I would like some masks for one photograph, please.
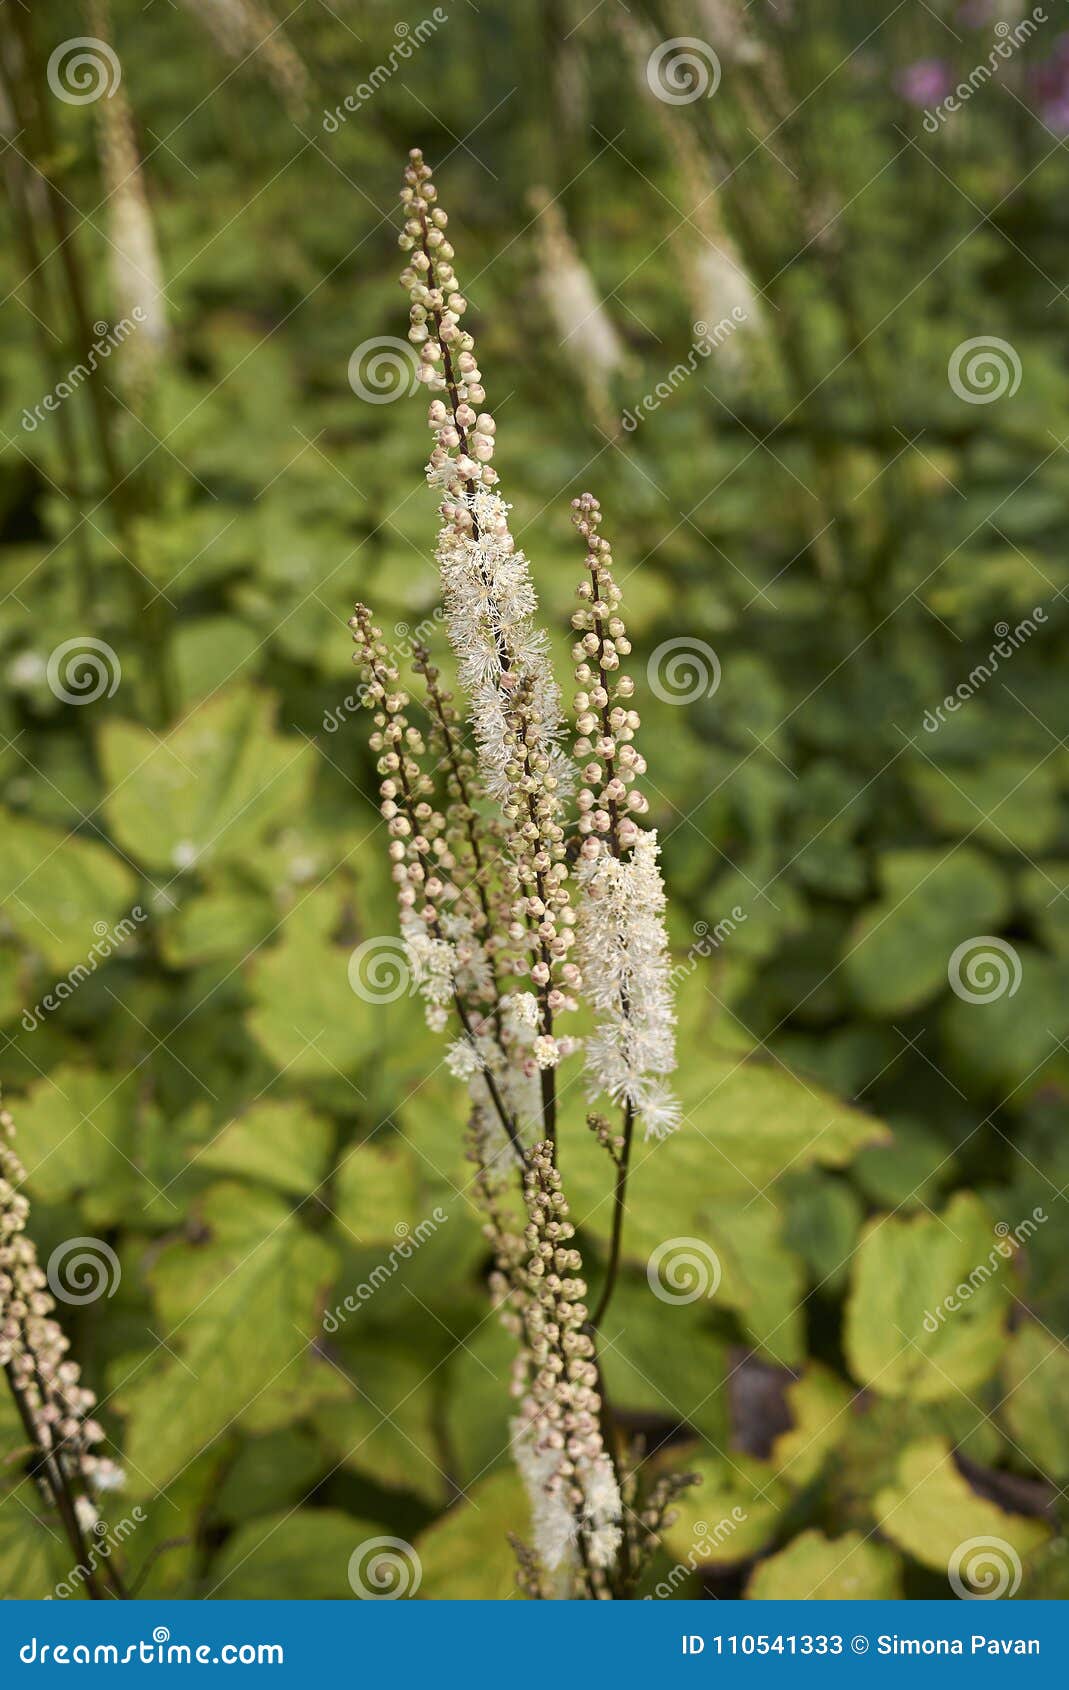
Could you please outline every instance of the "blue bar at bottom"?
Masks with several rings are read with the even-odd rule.
[[[225,1684],[228,1674],[263,1675],[270,1683],[306,1682],[310,1672],[337,1669],[347,1681],[383,1682],[379,1675],[425,1675],[429,1686],[493,1669],[504,1690],[527,1683],[540,1651],[573,1679],[617,1674],[615,1683],[666,1686],[856,1684],[862,1673],[890,1684],[939,1683],[1065,1684],[1069,1652],[1069,1617],[1063,1603],[1026,1601],[798,1602],[537,1603],[518,1600],[502,1602],[209,1602],[0,1602],[0,1683],[6,1686],[54,1679],[151,1673],[159,1684],[172,1676],[205,1675]]]

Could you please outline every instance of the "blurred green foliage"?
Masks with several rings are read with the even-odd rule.
[[[5,237],[0,579],[3,1084],[16,1112],[39,1250],[85,1232],[107,1239],[123,1267],[115,1296],[63,1311],[113,1440],[148,1519],[127,1549],[149,1595],[350,1596],[346,1560],[362,1539],[389,1532],[417,1544],[425,1597],[510,1594],[508,1532],[527,1525],[507,1451],[511,1342],[488,1311],[485,1252],[462,1152],[463,1104],[410,997],[373,1007],[349,990],[349,954],[395,924],[345,621],[358,594],[398,645],[437,605],[422,400],[362,401],[346,375],[356,347],[406,330],[393,228],[401,159],[417,143],[435,165],[499,427],[498,464],[565,676],[576,556],[567,501],[589,485],[605,505],[635,649],[654,820],[661,832],[680,969],[682,1131],[639,1163],[604,1363],[614,1403],[667,1462],[699,1467],[656,1574],[738,1506],[746,1524],[716,1543],[678,1593],[941,1595],[956,1544],[994,1534],[1025,1560],[1021,1595],[1064,1593],[1061,1489],[1069,1473],[1064,1109],[1069,1031],[1069,680],[1063,660],[1069,414],[1060,334],[1066,250],[1067,153],[1030,101],[1024,66],[1055,52],[1041,36],[934,136],[899,90],[903,69],[932,54],[966,75],[991,33],[943,6],[898,8],[875,27],[868,6],[750,10],[758,53],[724,53],[716,97],[673,106],[654,99],[641,70],[647,41],[708,32],[704,7],[461,6],[334,128],[323,123],[418,22],[374,0],[299,5],[285,29],[309,74],[308,104],[281,99],[260,54],[230,63],[188,8],[115,1],[114,30],[162,254],[171,345],[143,403],[105,369],[125,492],[111,499],[84,391],[31,432],[19,422],[52,386],[39,341],[62,372],[79,360],[52,230],[40,229],[40,271]],[[63,195],[94,321],[115,315],[94,108],[51,102],[52,150],[20,129],[9,166],[46,166]],[[600,386],[546,302],[532,190],[553,192],[626,356]],[[709,227],[726,232],[760,295],[761,328],[711,356],[630,432],[616,422],[690,353]],[[595,1281],[608,1229],[608,1178],[573,1089],[561,1164]],[[43,1595],[66,1566],[20,1488],[0,1505],[0,1580],[8,1594]],[[646,1257],[670,1236],[708,1240],[723,1265],[715,1299],[667,1307],[649,1294]],[[716,648],[721,686],[684,708],[648,692],[645,658],[679,635]],[[108,643],[122,671],[116,690],[82,707],[57,698],[46,669],[57,645],[84,634]],[[1021,363],[1020,387],[987,405],[964,402],[947,378],[956,348],[979,335],[1007,340]],[[950,990],[951,954],[983,934],[1012,946],[1019,986],[980,1004]],[[924,720],[1036,606],[1047,620],[933,732]],[[322,1322],[439,1205],[448,1218],[328,1337]],[[146,918],[50,1013],[26,1015],[136,905]],[[1013,1227],[1045,1216],[958,1313],[924,1322]],[[78,8],[60,0],[37,22],[40,52],[83,30]]]

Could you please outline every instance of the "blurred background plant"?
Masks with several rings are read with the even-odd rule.
[[[8,0],[0,9],[5,216],[0,578],[3,1086],[14,1100],[40,1259],[90,1235],[122,1268],[61,1310],[127,1488],[113,1504],[140,1521],[122,1553],[152,1595],[379,1595],[359,1572],[362,1547],[393,1543],[399,1584],[422,1597],[511,1594],[505,1532],[523,1529],[523,1503],[507,1450],[509,1338],[486,1312],[487,1271],[453,1091],[402,974],[386,978],[392,902],[345,623],[355,596],[369,599],[403,666],[418,638],[446,665],[395,240],[398,163],[422,145],[447,197],[502,436],[498,459],[566,676],[575,558],[567,501],[591,485],[610,510],[643,707],[678,961],[683,1128],[635,1171],[634,1222],[603,1360],[614,1403],[663,1471],[698,1469],[654,1574],[658,1594],[951,1595],[961,1545],[995,1539],[1019,1595],[1065,1593],[1063,1486],[1069,1471],[1064,1105],[1069,986],[1064,514],[1069,486],[1063,349],[1069,59],[1057,9],[935,3],[746,6],[727,0],[445,5],[414,14],[375,0],[53,3],[44,17]],[[0,1502],[0,1584],[12,1595],[46,1595],[70,1568],[20,1482]],[[611,1224],[603,1157],[592,1140],[563,1171],[592,1279]],[[715,1285],[658,1299],[646,1266],[666,1244],[697,1241],[716,1262]],[[0,1437],[20,1449],[13,1409],[0,1402]]]

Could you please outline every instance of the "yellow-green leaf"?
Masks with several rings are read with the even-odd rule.
[[[1027,1323],[1010,1339],[1005,1362],[1006,1397],[1001,1415],[1018,1445],[1032,1458],[1040,1472],[1052,1481],[1063,1481],[1069,1474],[1069,1353],[1056,1336],[1034,1323]]]
[[[958,1193],[941,1216],[924,1213],[906,1218],[887,1216],[877,1218],[865,1229],[855,1257],[845,1328],[846,1352],[854,1378],[882,1395],[931,1402],[974,1389],[994,1372],[1002,1349],[1007,1297],[1004,1275],[1007,1247],[994,1229],[985,1206],[974,1194]]]
[[[240,685],[207,699],[161,738],[133,722],[107,721],[100,731],[100,753],[109,792],[103,808],[114,834],[130,855],[151,868],[172,873],[247,852],[266,831],[288,817],[300,816],[311,771],[310,753],[304,742],[274,733],[275,702],[269,695]]]
[[[839,1599],[896,1600],[901,1598],[901,1565],[897,1556],[886,1546],[852,1531],[833,1541],[814,1529],[802,1533],[783,1549],[758,1565],[747,1586],[746,1596],[751,1599],[796,1600],[834,1600]]]
[[[949,1443],[935,1437],[907,1447],[899,1462],[897,1482],[877,1492],[873,1506],[883,1534],[922,1564],[949,1577],[952,1571],[968,1591],[984,1590],[983,1580],[988,1577],[1005,1584],[998,1594],[1011,1593],[1026,1558],[1050,1537],[1050,1527],[1036,1520],[1007,1513],[972,1490],[954,1464]]]

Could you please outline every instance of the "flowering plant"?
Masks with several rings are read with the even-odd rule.
[[[35,1244],[26,1229],[30,1203],[22,1190],[27,1176],[15,1148],[15,1128],[11,1113],[0,1105],[0,1360],[27,1440],[30,1470],[46,1503],[55,1510],[91,1596],[126,1596],[121,1576],[113,1560],[95,1557],[87,1546],[100,1519],[97,1505],[100,1495],[123,1484],[123,1471],[109,1458],[96,1452],[106,1434],[91,1414],[97,1398],[81,1381],[80,1367],[69,1354],[69,1341],[52,1313],[55,1306],[46,1274],[39,1265]]]
[[[620,668],[630,649],[599,502],[589,493],[573,500],[573,520],[586,557],[574,615],[575,735],[571,748],[527,558],[515,543],[493,463],[496,435],[471,334],[461,325],[466,307],[430,168],[415,149],[405,170],[402,248],[411,255],[402,276],[434,440],[426,475],[441,493],[438,559],[447,624],[474,743],[426,648],[414,655],[428,729],[410,719],[411,701],[368,607],[358,603],[351,624],[375,725],[372,737],[407,958],[433,1030],[451,1033],[448,1068],[469,1089],[470,1149],[496,1262],[494,1294],[519,1344],[514,1389],[520,1403],[512,1443],[532,1500],[533,1548],[518,1544],[524,1586],[532,1594],[623,1595],[631,1591],[669,1499],[662,1485],[651,1508],[633,1509],[638,1477],[622,1457],[597,1358],[597,1333],[614,1288],[635,1127],[656,1140],[674,1131],[681,1115],[666,1081],[675,1065],[674,1024],[657,834],[640,824],[649,807],[637,783],[647,766],[635,743],[634,681]],[[581,1051],[589,1102],[621,1111],[618,1134],[601,1113],[586,1118],[615,1165],[614,1228],[606,1281],[593,1311],[559,1170],[558,1073]],[[596,1024],[585,1042],[561,1029],[585,997]],[[502,1199],[518,1172],[524,1214],[518,1231]]]

